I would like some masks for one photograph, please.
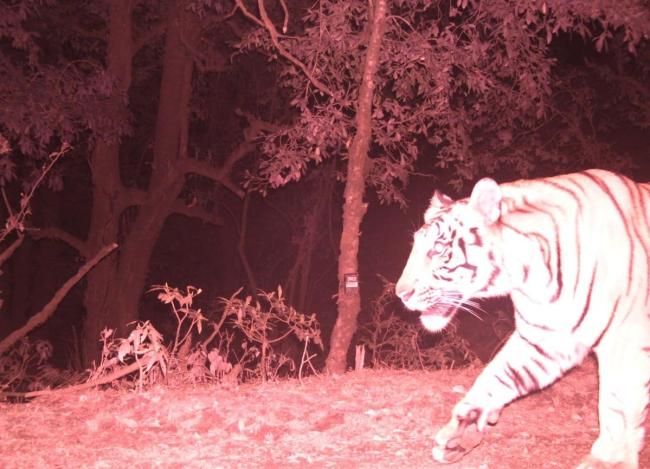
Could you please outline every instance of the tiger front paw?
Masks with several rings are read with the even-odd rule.
[[[637,469],[639,464],[635,461],[629,462],[609,462],[603,461],[590,454],[582,459],[580,463],[575,469]]]
[[[482,442],[483,436],[483,432],[479,428],[479,421],[481,414],[481,409],[472,409],[464,415],[454,415],[448,423],[438,431],[435,437],[435,444],[432,451],[434,460],[443,463],[451,463],[457,461]]]

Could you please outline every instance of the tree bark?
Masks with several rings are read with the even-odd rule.
[[[86,367],[99,356],[100,331],[105,327],[117,329],[119,337],[127,324],[138,319],[138,304],[145,286],[150,257],[164,222],[173,209],[184,183],[185,172],[180,166],[181,160],[185,157],[193,60],[187,48],[197,40],[200,32],[193,13],[186,9],[183,2],[170,1],[163,58],[163,68],[154,142],[154,164],[148,190],[137,205],[137,211],[127,232],[122,233],[123,240],[117,257],[113,256],[97,268],[89,278],[86,299],[87,316],[84,331],[84,355]],[[94,203],[89,237],[94,243],[116,241],[119,233],[119,222],[124,210],[136,204],[126,194],[119,177],[118,146],[102,142],[98,146],[93,163]],[[127,91],[131,75],[131,5],[129,1],[111,2],[111,17],[109,47],[109,69]]]
[[[309,190],[310,194],[307,211],[303,217],[303,224],[299,227],[302,231],[299,235],[298,245],[293,265],[288,274],[285,284],[286,297],[291,305],[299,311],[307,312],[310,288],[313,284],[312,262],[317,248],[324,235],[322,231],[322,223],[330,196],[336,182],[333,162],[329,162],[313,171],[317,172]]]
[[[93,185],[93,201],[91,209],[91,217],[85,253],[98,251],[102,245],[117,241],[121,208],[115,206],[122,188],[119,167],[119,141],[98,140],[90,165],[91,176]],[[119,324],[119,320],[112,317],[112,304],[114,297],[112,282],[116,275],[117,259],[114,253],[97,266],[88,276],[88,281],[84,300],[86,311],[83,336],[83,364],[88,366],[100,355],[99,342],[101,329]],[[132,69],[132,0],[116,0],[109,3],[109,16],[107,52],[107,73],[116,80],[116,88],[108,104],[118,110],[122,104],[122,99],[127,95],[131,83]]]
[[[338,268],[339,289],[338,294],[338,316],[330,340],[330,349],[326,362],[326,369],[332,373],[343,373],[347,367],[347,353],[354,333],[357,327],[357,319],[360,308],[360,296],[359,289],[346,293],[344,289],[345,273],[358,273],[358,258],[360,231],[360,226],[367,209],[367,204],[363,200],[368,163],[368,154],[371,138],[371,115],[376,73],[378,68],[388,0],[377,0],[374,4],[370,35],[358,100],[356,120],[357,131],[350,148],[348,159],[347,176],[344,194],[343,221]]]

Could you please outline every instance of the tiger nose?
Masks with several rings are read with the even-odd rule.
[[[411,286],[407,285],[400,279],[397,283],[395,287],[395,292],[397,296],[401,299],[404,304],[413,296],[415,290]]]

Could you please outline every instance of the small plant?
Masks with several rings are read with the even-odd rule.
[[[266,380],[277,377],[280,369],[286,366],[294,373],[296,367],[292,358],[280,352],[282,343],[290,336],[304,344],[298,374],[301,378],[304,365],[311,366],[312,355],[307,352],[312,343],[322,349],[319,327],[314,315],[305,315],[286,305],[280,288],[275,292],[259,294],[260,301],[253,302],[251,297],[238,298],[241,289],[227,299],[221,298],[217,321],[212,320],[203,315],[202,311],[193,307],[193,299],[202,291],[190,285],[184,291],[165,285],[152,286],[151,291],[157,292],[159,301],[169,305],[177,323],[174,337],[167,345],[162,336],[149,321],[135,323],[127,338],[117,338],[113,329],[104,329],[100,337],[103,344],[100,363],[88,372],[87,382],[56,390],[47,389],[50,385],[80,381],[80,376],[68,377],[47,365],[52,349],[48,342],[40,341],[32,343],[25,337],[0,357],[0,393],[6,397],[29,398],[56,392],[64,392],[109,384],[114,386],[140,389],[163,380],[167,383],[208,383],[237,384],[241,379],[260,378]],[[234,352],[234,344],[240,344],[245,353],[238,357]]]
[[[409,322],[400,316],[391,305],[395,303],[394,284],[386,283],[381,294],[373,303],[370,321],[360,328],[360,334],[359,343],[365,347],[370,354],[373,367],[382,367],[406,369],[448,369],[469,364],[477,358],[467,343],[457,332],[455,323],[450,324],[446,329],[438,334],[433,335],[425,330],[419,323]]]
[[[32,342],[28,337],[24,337],[4,354],[0,358],[0,391],[17,391],[32,390],[37,388],[42,385],[42,379],[41,372],[46,363],[52,355],[52,345],[47,341],[43,340],[39,340]]]
[[[169,354],[163,343],[163,339],[159,332],[148,321],[137,324],[126,339],[114,337],[114,330],[106,328],[102,332],[103,349],[99,366],[90,372],[88,382],[99,381],[107,377],[115,376],[115,380],[133,372],[138,371],[138,379],[137,384],[140,389],[146,384],[152,384],[157,381],[159,374],[151,371],[158,369],[163,376],[166,376],[169,359]]]
[[[168,380],[193,383],[222,382],[234,377],[236,383],[239,368],[232,365],[227,359],[233,336],[222,330],[229,313],[224,311],[218,321],[210,320],[204,316],[201,310],[193,308],[193,299],[203,291],[192,286],[187,286],[185,293],[166,284],[153,286],[150,291],[158,292],[158,298],[161,302],[170,305],[177,324],[173,342],[169,345]],[[212,331],[208,337],[201,339],[206,324],[211,327]]]
[[[314,314],[306,315],[298,312],[292,307],[287,305],[282,295],[282,290],[279,286],[276,292],[267,292],[261,291],[258,296],[259,300],[253,302],[252,297],[248,296],[243,300],[235,297],[238,292],[229,299],[222,299],[224,306],[224,314],[234,316],[233,324],[247,339],[242,344],[245,356],[250,357],[245,363],[250,366],[252,358],[256,360],[253,369],[247,368],[247,372],[260,377],[263,381],[277,377],[279,369],[287,365],[295,367],[294,359],[280,352],[278,346],[292,336],[303,344],[303,350],[298,369],[298,375],[301,379],[304,365],[309,365],[315,371],[310,363],[313,356],[308,354],[309,344],[314,344],[322,350],[322,344],[319,325]]]

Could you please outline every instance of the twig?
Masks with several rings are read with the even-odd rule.
[[[235,0],[236,4],[245,16],[255,23],[266,29],[269,34],[273,44],[280,54],[300,69],[313,85],[322,92],[332,97],[334,96],[333,92],[323,83],[316,78],[299,59],[292,55],[279,41],[279,35],[275,27],[269,17],[265,9],[264,0],[258,0],[258,6],[260,14],[260,18],[258,18],[247,9],[242,0]],[[285,18],[285,29],[286,27],[286,16]]]
[[[12,256],[15,251],[20,245],[24,239],[24,235],[19,235],[17,239],[4,251],[0,254],[0,266],[3,265],[6,260]]]

